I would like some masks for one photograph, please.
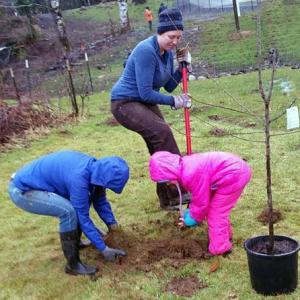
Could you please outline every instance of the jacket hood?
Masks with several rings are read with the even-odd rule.
[[[149,170],[151,179],[156,182],[163,181],[178,181],[180,173],[181,167],[181,158],[179,155],[170,153],[171,152],[164,151],[160,151],[153,154],[150,159],[149,166]]]
[[[129,176],[129,168],[125,160],[119,157],[115,156],[107,157],[95,161],[92,165],[91,180],[91,184],[107,188],[119,194],[121,193],[128,180]]]

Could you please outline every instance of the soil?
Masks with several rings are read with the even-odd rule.
[[[247,38],[252,35],[252,32],[250,31],[242,31],[238,32],[235,32],[230,34],[229,40],[234,41],[236,41]]]
[[[275,239],[274,243],[274,247],[272,253],[272,255],[275,255],[288,253],[294,250],[295,250],[295,243],[291,241],[287,240],[277,241]],[[261,254],[269,254],[267,249],[269,244],[265,240],[261,240],[250,249],[253,250],[253,251]]]
[[[64,73],[64,64],[62,52],[62,47],[59,41],[53,18],[51,14],[43,14],[35,17],[36,21],[35,27],[39,34],[38,40],[34,41],[26,40],[27,33],[24,18],[14,18],[12,24],[9,24],[3,29],[11,34],[13,33],[20,39],[13,49],[17,49],[11,57],[9,65],[1,65],[0,80],[0,97],[4,98],[15,98],[15,91],[13,87],[9,71],[9,67],[13,68],[17,82],[17,88],[22,97],[28,93],[28,84],[27,75],[24,69],[24,57],[29,58],[30,70],[30,76],[31,86],[41,88],[41,83]],[[109,68],[112,63],[125,59],[129,51],[140,41],[149,36],[148,31],[139,29],[120,33],[118,27],[114,28],[111,24],[88,21],[83,22],[67,16],[64,20],[66,25],[66,30],[71,48],[71,52],[69,58],[74,71],[84,63],[84,54],[85,50],[89,54],[91,68],[98,67],[96,60],[99,60],[99,68],[104,65]],[[183,44],[187,41],[194,41],[189,47],[197,47],[197,42],[199,38],[199,28],[193,28],[190,30],[187,29],[184,33]],[[210,67],[201,62],[195,63],[194,70],[195,75],[206,74],[210,72]],[[64,94],[68,91],[46,91],[50,95],[60,93]],[[1,41],[7,44],[15,42],[16,38],[11,41]],[[22,29],[22,35],[18,32]],[[109,55],[101,55],[109,52]],[[103,56],[100,61],[99,55]]]
[[[208,285],[197,277],[196,275],[192,275],[187,277],[182,278],[178,277],[173,278],[167,285],[166,287],[166,291],[173,293],[179,296],[190,297],[199,289],[206,288]]]
[[[226,131],[222,129],[218,128],[214,128],[208,132],[210,133],[209,134],[213,136],[217,136],[220,137],[225,135],[226,133]]]
[[[222,116],[216,115],[211,115],[207,117],[211,120],[218,121],[223,119]]]
[[[269,209],[267,208],[265,208],[260,214],[257,218],[261,223],[265,225],[268,224],[269,220],[269,214],[270,216]],[[282,220],[282,213],[277,209],[273,209],[272,218],[272,222],[273,224],[277,223]]]
[[[165,227],[162,230],[166,230],[165,234],[160,234],[161,238],[157,239],[146,238],[143,229],[133,224],[132,227],[133,231],[126,232],[120,227],[119,229],[110,231],[104,238],[106,244],[110,247],[124,249],[127,254],[125,257],[119,257],[115,263],[109,263],[105,262],[100,252],[92,246],[82,250],[81,255],[82,260],[90,262],[90,264],[97,264],[100,270],[97,274],[94,279],[102,276],[102,272],[108,268],[114,272],[125,272],[129,270],[134,270],[146,272],[155,272],[158,276],[163,273],[164,268],[169,267],[177,269],[194,260],[203,260],[211,257],[207,249],[207,237],[203,238],[193,238],[190,231],[180,231],[176,226],[171,223],[167,225],[160,222],[149,221],[149,225]]]
[[[40,37],[35,41],[27,41],[24,34],[20,35],[20,39],[14,49],[20,49],[21,53],[16,53],[11,58],[9,65],[1,66],[0,78],[3,86],[0,92],[0,97],[15,97],[15,92],[11,85],[11,80],[9,71],[9,67],[13,68],[17,82],[19,94],[25,93],[28,88],[24,68],[24,53],[29,60],[30,64],[30,80],[33,87],[39,86],[42,82],[50,79],[62,74],[64,68],[63,53],[54,22],[51,14],[43,14],[37,17],[37,26]],[[95,55],[108,51],[112,52],[112,49],[117,48],[121,45],[126,48],[133,33],[129,32],[122,34],[115,32],[116,36],[112,35],[111,24],[88,21],[84,22],[69,18],[65,18],[66,29],[71,48],[71,52],[69,57],[71,65],[75,68],[83,64],[84,60],[84,51],[88,52],[90,58]],[[25,28],[23,18],[14,18],[16,30],[19,28]],[[140,34],[135,34],[137,39],[141,39]],[[126,55],[119,52],[119,56],[121,58]],[[9,32],[13,31],[8,27]],[[112,61],[112,55],[109,57]],[[106,63],[101,60],[100,63]],[[117,59],[118,57],[114,57],[113,59]]]

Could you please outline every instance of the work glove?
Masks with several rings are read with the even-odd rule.
[[[177,50],[176,54],[176,58],[179,66],[179,70],[182,71],[182,63],[185,62],[186,64],[187,71],[190,73],[192,72],[192,67],[191,62],[192,60],[190,52],[186,49],[188,48],[182,48],[184,49]]]
[[[117,257],[121,256],[125,256],[126,254],[127,253],[123,250],[119,249],[114,249],[107,246],[106,246],[104,250],[102,252],[103,255],[105,260],[108,261],[115,261]]]
[[[190,213],[190,209],[186,209],[184,215],[184,219],[183,217],[184,222],[187,227],[193,227],[198,225],[198,222],[192,217]]]
[[[190,96],[187,94],[183,94],[178,96],[173,96],[174,100],[174,106],[172,107],[173,109],[186,108],[191,108],[192,104]]]
[[[190,65],[192,60],[191,55],[187,48],[183,48],[176,51],[176,58],[179,65],[180,65],[181,62],[185,62]]]

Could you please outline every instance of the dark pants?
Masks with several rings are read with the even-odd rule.
[[[158,151],[166,151],[180,155],[180,152],[170,127],[165,121],[157,105],[151,105],[140,102],[125,100],[117,100],[111,102],[111,109],[112,113],[118,122],[126,128],[135,132],[141,135],[145,141],[150,155]],[[157,183],[157,194],[160,200],[161,206],[173,205],[173,199],[176,198],[178,203],[178,194],[176,186]]]
[[[152,31],[152,21],[148,21],[149,29],[149,31]]]

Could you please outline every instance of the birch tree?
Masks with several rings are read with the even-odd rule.
[[[119,10],[120,22],[122,31],[126,31],[130,26],[129,27],[128,11],[127,0],[118,0]]]

